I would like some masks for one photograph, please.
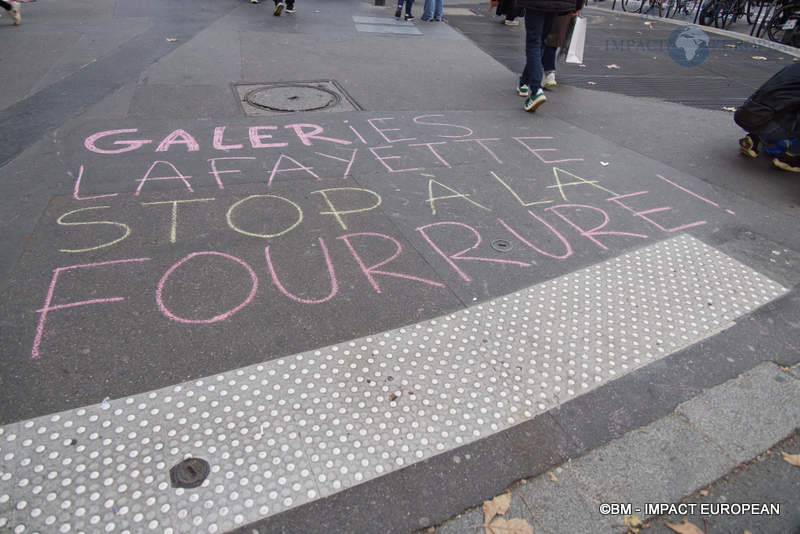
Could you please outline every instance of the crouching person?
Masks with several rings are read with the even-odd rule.
[[[733,115],[736,123],[748,133],[739,142],[741,154],[751,158],[757,158],[761,148],[770,156],[775,167],[792,172],[800,172],[800,63],[795,63],[784,68],[767,81],[754,93],[746,101]]]

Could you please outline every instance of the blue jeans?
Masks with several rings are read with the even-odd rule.
[[[407,16],[411,16],[411,10],[414,0],[405,0],[405,12]],[[403,7],[404,0],[398,0],[397,4],[397,8],[399,9]]]
[[[526,64],[523,72],[520,78],[520,85],[528,85],[534,94],[540,88],[543,74],[542,71],[542,55],[545,47],[544,40],[550,31],[555,17],[555,13],[549,12],[538,12],[526,8],[525,15],[526,47]]]
[[[550,72],[554,72],[556,69],[556,55],[558,48],[556,47],[545,46],[543,51],[542,58],[542,64],[544,73]]]
[[[759,131],[751,132],[759,138],[763,144],[764,151],[771,155],[778,155],[784,152],[789,152],[793,154],[800,154],[800,140],[796,138],[787,138],[788,132],[776,121],[772,121]]]
[[[443,0],[425,0],[423,13],[422,18],[424,20],[433,20],[431,19],[441,20],[443,12]]]

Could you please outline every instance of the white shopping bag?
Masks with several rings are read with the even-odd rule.
[[[566,59],[566,63],[571,64],[582,64],[583,62],[584,48],[586,36],[586,29],[587,23],[585,18],[581,16],[575,17],[575,22],[570,41]]]

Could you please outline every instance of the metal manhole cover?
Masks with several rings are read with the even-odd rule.
[[[325,88],[306,85],[278,85],[274,86],[258,88],[250,91],[245,95],[245,100],[248,104],[267,110],[284,112],[315,111],[339,104],[341,100],[339,95]]]
[[[336,80],[297,80],[287,81],[278,82],[265,82],[257,83],[249,82],[237,83],[232,86],[245,114],[251,116],[266,116],[290,113],[358,111],[362,109],[358,104]]]

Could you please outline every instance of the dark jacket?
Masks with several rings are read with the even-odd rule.
[[[515,0],[518,7],[533,11],[546,12],[553,12],[563,14],[579,10],[583,7],[585,0]]]
[[[786,134],[786,138],[793,137],[800,137],[800,63],[794,63],[784,68],[767,81],[754,93],[747,100],[734,114],[734,119],[737,124],[748,132],[757,132],[763,129],[771,122],[777,122]]]

